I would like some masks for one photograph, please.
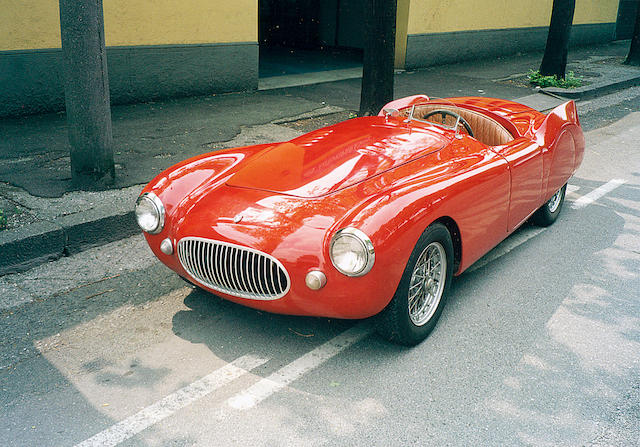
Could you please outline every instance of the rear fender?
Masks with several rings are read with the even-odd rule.
[[[567,182],[580,165],[583,157],[585,143],[578,116],[575,101],[568,101],[549,112],[538,128],[534,130],[534,139],[543,149],[543,200],[545,201]]]
[[[541,146],[547,147],[555,141],[565,126],[570,125],[580,127],[580,124],[575,103],[572,100],[558,106],[548,113],[546,117],[538,128],[534,130],[534,135],[537,143]]]

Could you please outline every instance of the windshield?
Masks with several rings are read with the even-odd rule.
[[[406,117],[409,121],[414,120],[431,123],[443,128],[453,130],[457,133],[459,131],[471,134],[468,129],[468,125],[459,112],[459,107],[450,101],[445,99],[437,98],[431,98],[430,100],[405,108],[399,111],[399,115]]]

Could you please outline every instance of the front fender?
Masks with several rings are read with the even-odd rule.
[[[188,198],[189,200],[207,193],[218,187],[252,156],[272,146],[272,144],[262,144],[213,152],[190,158],[170,167],[159,174],[143,189],[141,193],[152,192],[160,198],[165,208],[168,220],[175,219],[175,214],[184,200]]]
[[[380,262],[395,281],[394,290],[397,286],[407,261],[419,237],[430,224],[444,217],[453,220],[460,231],[461,245],[458,274],[486,253],[507,236],[510,178],[508,164],[503,158],[489,150],[464,152],[464,142],[458,140],[445,150],[450,153],[432,155],[447,161],[435,165],[428,157],[405,165],[390,173],[386,173],[359,186],[361,196],[368,197],[336,224],[331,233],[346,226],[353,226],[365,232],[371,239],[376,250],[376,263]]]

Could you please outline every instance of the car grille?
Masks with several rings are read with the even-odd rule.
[[[185,237],[178,242],[178,257],[184,269],[198,282],[207,287],[227,294],[245,298],[261,300],[271,300],[280,298],[288,292],[290,285],[289,274],[279,261],[267,254],[246,247],[219,241],[195,237]]]

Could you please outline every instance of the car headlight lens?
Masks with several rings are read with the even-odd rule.
[[[355,228],[347,227],[337,232],[332,239],[330,249],[330,253],[331,261],[338,271],[348,276],[361,276],[369,272],[373,266],[375,258],[375,254],[373,244],[366,234]]]
[[[152,193],[144,193],[137,199],[135,211],[137,222],[142,230],[151,234],[157,234],[163,229],[164,225],[165,211],[162,203],[156,195]]]

